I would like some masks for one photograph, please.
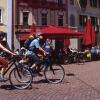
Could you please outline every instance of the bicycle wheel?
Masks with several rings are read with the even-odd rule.
[[[18,68],[13,68],[10,73],[9,75],[9,79],[12,86],[18,89],[25,89],[29,87],[30,85],[31,87],[32,79],[32,75],[29,69],[25,67],[20,67]],[[29,75],[28,76],[28,74],[29,74]]]
[[[60,65],[54,64],[51,66],[49,66],[45,68],[44,73],[46,80],[50,83],[58,83],[62,82],[63,78],[64,80],[65,73],[64,68]]]

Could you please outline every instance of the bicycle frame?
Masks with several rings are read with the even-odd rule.
[[[8,63],[8,67],[5,69],[4,74],[5,76],[6,74],[9,70],[10,70],[13,65],[15,65],[16,68],[17,64],[14,62],[16,62],[12,57],[11,59]]]

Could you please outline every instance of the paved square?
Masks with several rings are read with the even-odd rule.
[[[32,84],[32,89],[20,90],[13,89],[9,88],[9,82],[4,83],[0,83],[0,100],[100,100],[100,61],[97,61],[93,62],[87,62],[83,65],[79,65],[75,64],[64,65],[64,67],[66,74],[64,79],[62,83],[56,84],[51,84],[46,82],[43,77],[36,78],[32,81],[36,82]],[[37,83],[36,81],[35,79],[37,79]]]

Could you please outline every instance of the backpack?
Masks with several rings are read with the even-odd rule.
[[[27,39],[24,43],[24,47],[29,50],[29,46],[32,41],[31,39]]]

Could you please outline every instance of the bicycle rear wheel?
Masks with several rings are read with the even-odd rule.
[[[20,67],[18,68],[13,68],[9,75],[9,79],[11,84],[14,88],[21,89],[25,89],[29,87],[30,85],[31,87],[32,79],[32,75],[29,69],[25,67]],[[28,76],[28,74],[29,74],[29,75]]]
[[[58,83],[62,82],[63,78],[64,80],[65,73],[64,68],[60,65],[54,64],[51,66],[49,66],[45,68],[44,73],[46,80],[50,83]]]

